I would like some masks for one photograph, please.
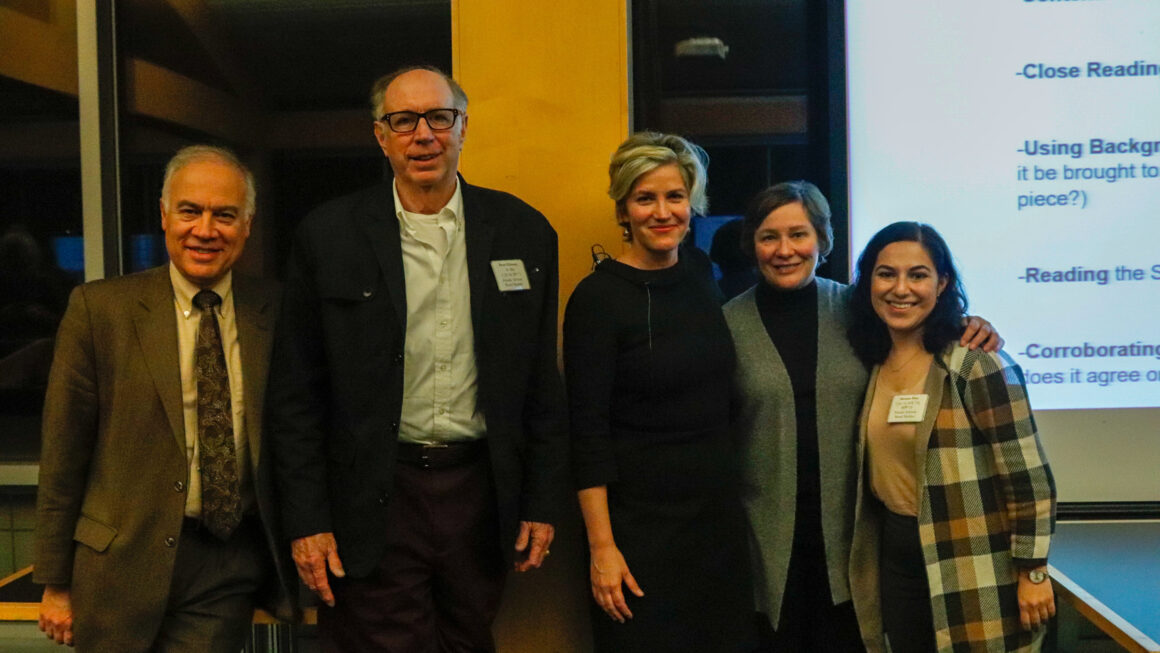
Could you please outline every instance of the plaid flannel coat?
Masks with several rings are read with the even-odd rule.
[[[930,432],[930,438],[917,438],[919,532],[930,588],[937,648],[941,652],[989,651],[1000,652],[1039,650],[1045,629],[1027,633],[1020,624],[1017,591],[1018,567],[1045,563],[1055,519],[1055,488],[1028,403],[1021,369],[1007,356],[967,350],[956,343],[936,357],[925,390],[930,396],[925,420],[917,426],[919,434]],[[854,542],[851,560],[851,583],[867,646],[870,651],[882,650],[878,587],[879,504],[870,494],[866,464],[866,419],[873,393],[868,391],[861,420],[858,455],[860,472]],[[874,368],[868,387],[874,389],[879,369]]]

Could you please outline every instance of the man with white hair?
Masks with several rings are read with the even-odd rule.
[[[286,558],[279,547],[270,479],[261,450],[262,404],[279,291],[271,284],[231,273],[250,233],[255,203],[253,176],[231,151],[205,145],[181,149],[167,165],[160,206],[170,264],[139,273],[85,284],[74,290],[60,327],[45,402],[33,580],[45,585],[39,626],[53,640],[87,651],[238,651],[244,645],[258,593],[269,592],[265,605],[283,617],[291,617],[286,573],[274,561]]]
[[[557,237],[544,215],[512,195],[468,184],[457,172],[467,128],[467,96],[454,80],[435,68],[410,67],[382,77],[371,90],[374,134],[392,172],[382,183],[325,204],[302,221],[295,238],[271,368],[268,408],[270,443],[285,527],[300,578],[320,598],[319,625],[323,651],[461,652],[494,651],[490,627],[496,615],[507,571],[538,568],[549,551],[568,486],[566,418],[557,364]]]

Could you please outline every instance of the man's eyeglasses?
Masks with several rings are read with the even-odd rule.
[[[387,113],[380,118],[380,122],[385,122],[392,131],[398,133],[411,133],[417,128],[420,118],[426,120],[428,127],[434,131],[442,131],[450,129],[455,123],[461,111],[451,108],[438,108],[429,110],[423,113],[418,113],[411,111],[402,111]]]

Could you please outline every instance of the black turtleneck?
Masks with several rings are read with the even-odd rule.
[[[804,287],[788,291],[778,290],[763,282],[759,282],[756,289],[756,303],[763,323],[782,360],[792,384],[797,432],[797,505],[795,539],[803,536],[821,542],[820,497],[820,471],[816,411],[816,380],[818,336],[817,284],[814,280]]]

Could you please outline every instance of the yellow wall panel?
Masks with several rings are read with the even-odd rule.
[[[559,234],[561,312],[573,288],[591,269],[590,247],[596,242],[616,254],[620,241],[612,201],[606,196],[608,157],[629,132],[627,0],[554,0],[548,3],[525,0],[452,0],[453,74],[470,96],[468,131],[461,169],[468,182],[512,192],[544,212]],[[588,555],[577,509],[573,506],[562,522],[545,569],[511,577],[495,629],[499,650],[520,653],[578,653],[590,650],[589,619]]]
[[[543,3],[524,0],[460,0],[453,3],[453,73],[470,98],[468,135],[461,167],[469,182],[512,192],[538,208],[548,217],[560,235],[561,307],[575,285],[591,269],[590,246],[598,242],[614,253],[620,250],[612,203],[607,197],[607,164],[612,151],[627,135],[629,121],[627,23],[625,0],[558,0]]]

